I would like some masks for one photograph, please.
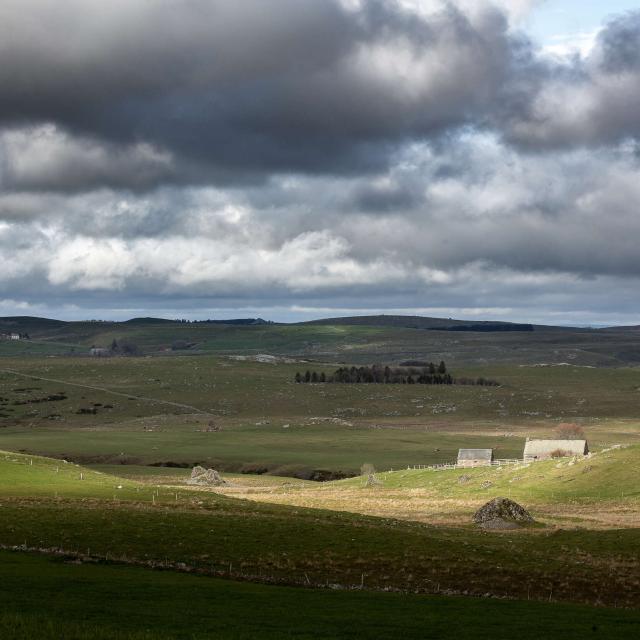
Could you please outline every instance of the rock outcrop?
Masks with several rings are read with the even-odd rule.
[[[526,509],[517,503],[507,498],[497,497],[488,502],[479,509],[473,516],[473,522],[486,529],[515,529],[534,522],[533,518]]]
[[[192,469],[191,477],[186,483],[191,485],[214,486],[220,486],[228,484],[215,469],[206,469],[200,466],[197,466]]]

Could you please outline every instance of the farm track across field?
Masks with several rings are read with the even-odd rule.
[[[82,384],[59,379],[48,378],[29,374],[25,374],[11,369],[0,369],[0,372],[18,376],[25,378],[30,379],[77,387],[105,393],[129,399],[130,398],[142,401],[153,403],[166,405],[189,410],[194,413],[213,417],[217,417],[213,414],[202,410],[196,407],[191,405],[153,398],[115,391],[106,388]]]

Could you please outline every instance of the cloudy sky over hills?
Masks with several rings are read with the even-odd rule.
[[[78,318],[122,318],[143,314],[200,318],[257,315],[280,320],[383,311],[556,323],[640,323],[640,3],[400,0],[72,0],[2,0],[0,16],[0,315],[23,314]]]

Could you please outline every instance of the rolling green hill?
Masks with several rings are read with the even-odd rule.
[[[376,315],[374,316],[355,316],[330,318],[308,321],[299,324],[306,325],[327,326],[378,326],[434,330],[483,331],[534,331],[533,325],[520,323],[493,321],[474,321],[417,316],[387,315]],[[561,328],[549,327],[551,329],[561,330]]]
[[[519,364],[568,363],[592,366],[617,366],[640,362],[639,332],[635,327],[610,328],[606,330],[522,325],[507,323],[396,316],[372,316],[368,317],[336,318],[296,324],[269,324],[259,319],[191,323],[151,318],[138,318],[125,322],[69,322],[29,317],[0,318],[0,332],[16,331],[29,334],[30,341],[0,341],[0,355],[87,355],[91,346],[109,348],[114,341],[136,345],[141,353],[149,355],[180,355],[186,352],[201,354],[250,354],[268,353],[336,362],[361,363],[381,361],[395,363],[410,359],[445,360],[451,364],[515,363]]]
[[[538,529],[489,535],[470,526],[443,527],[399,520],[241,500],[211,492],[132,482],[47,459],[4,453],[0,457],[0,545],[62,554],[90,564],[109,560],[131,565],[154,566],[251,581],[313,586],[338,585],[341,589],[396,590],[407,592],[509,596],[524,599],[638,606],[638,591],[640,542],[635,529],[587,530]]]
[[[487,496],[487,482],[492,494],[498,494],[529,502],[566,502],[572,500],[592,501],[607,500],[628,500],[640,510],[640,484],[635,474],[640,467],[640,445],[609,449],[594,453],[584,458],[564,458],[528,464],[437,471],[431,470],[407,470],[377,474],[385,487],[398,489],[427,488],[439,496],[449,498],[474,498]],[[359,478],[342,481],[341,486],[356,486],[363,482]]]
[[[478,637],[580,637],[597,632],[608,638],[637,637],[638,613],[619,609],[640,607],[639,491],[636,476],[640,462],[638,393],[640,352],[637,329],[588,330],[535,327],[533,331],[450,330],[457,325],[423,326],[414,319],[343,321],[297,325],[188,323],[142,318],[123,323],[41,321],[33,317],[0,320],[0,330],[28,332],[30,340],[0,341],[0,555],[0,637],[107,638],[115,635],[105,602],[115,602],[123,640],[214,637],[291,637],[291,609],[297,638],[318,637],[317,628],[329,629],[327,637],[382,638],[403,635]],[[560,421],[583,425],[595,455],[581,461],[564,460],[502,468],[442,471],[406,470],[407,465],[452,462],[459,447],[494,447],[499,458],[519,457],[526,436],[548,436]],[[331,373],[342,363],[399,362],[410,359],[444,360],[457,376],[496,378],[501,386],[295,384],[295,373],[306,368]],[[474,509],[497,494],[514,498],[531,510],[540,525],[523,531],[487,533],[469,524]],[[229,485],[214,491],[185,486],[189,466],[197,462],[228,472]],[[320,478],[357,474],[363,462],[375,464],[381,484],[367,488],[362,477],[319,483],[245,472]],[[108,347],[114,342],[134,344],[140,357],[88,357],[90,346]],[[49,557],[23,555],[27,549]],[[70,461],[95,464],[93,470]]]

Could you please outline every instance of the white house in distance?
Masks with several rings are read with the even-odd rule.
[[[457,461],[457,467],[463,467],[490,466],[493,460],[493,449],[459,449]]]
[[[524,462],[531,462],[560,457],[573,456],[583,456],[589,453],[588,444],[586,440],[561,440],[527,439],[523,453]]]

